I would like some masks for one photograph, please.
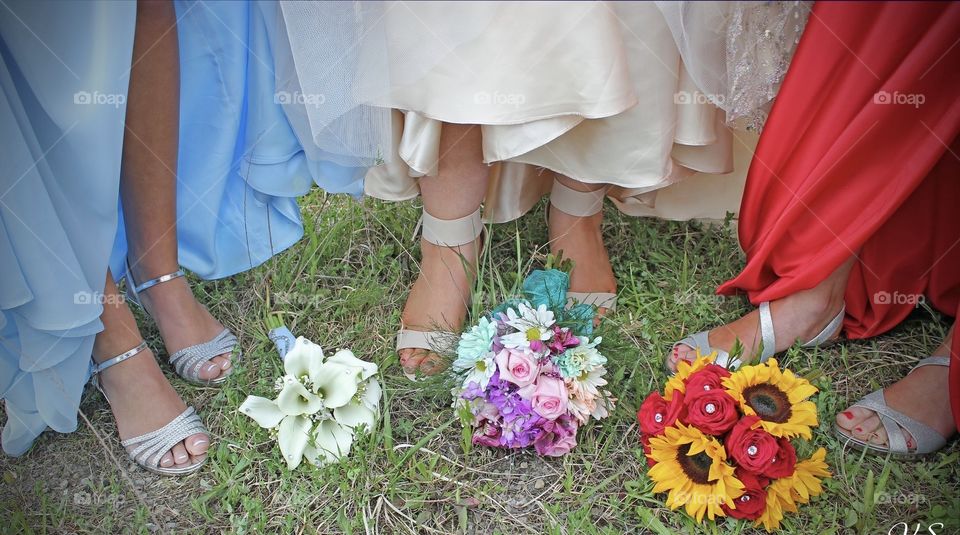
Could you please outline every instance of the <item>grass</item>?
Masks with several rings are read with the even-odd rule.
[[[581,430],[579,447],[563,459],[542,459],[529,452],[506,452],[473,447],[460,431],[447,394],[439,385],[414,385],[402,378],[392,346],[404,298],[417,270],[411,235],[419,210],[411,204],[358,203],[316,192],[303,200],[307,236],[297,245],[258,268],[224,281],[195,282],[196,296],[239,336],[246,356],[225,389],[196,388],[172,378],[184,398],[202,414],[216,441],[205,469],[185,479],[155,477],[133,467],[120,448],[108,405],[90,388],[82,403],[79,431],[63,436],[48,431],[21,459],[0,458],[0,528],[5,533],[527,533],[754,533],[749,523],[730,521],[699,527],[685,514],[665,508],[663,495],[654,495],[638,447],[635,412],[644,395],[663,384],[662,358],[670,344],[682,336],[736,318],[751,309],[745,299],[714,297],[713,289],[741,268],[743,260],[731,228],[628,218],[610,209],[604,231],[620,284],[620,309],[607,320],[610,389],[621,399],[612,417]],[[902,376],[916,359],[934,349],[949,328],[949,320],[923,307],[885,337],[815,349],[791,348],[781,361],[799,373],[817,377],[820,428],[801,454],[826,446],[834,477],[825,483],[826,492],[783,523],[787,533],[914,533],[935,523],[932,533],[951,533],[960,529],[954,515],[960,508],[960,449],[956,443],[922,463],[894,462],[848,450],[832,434],[833,415],[861,396]],[[290,329],[331,349],[346,347],[380,364],[385,385],[384,414],[380,428],[358,442],[350,458],[322,470],[306,465],[291,473],[267,433],[235,410],[247,394],[268,395],[281,366],[266,335],[266,317],[279,310]],[[516,224],[498,225],[491,237],[490,262],[506,278],[525,270],[518,260],[535,256],[546,239],[542,206]],[[163,347],[151,322],[139,322],[153,347]]]

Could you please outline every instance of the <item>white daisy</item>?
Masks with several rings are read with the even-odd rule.
[[[519,314],[512,308],[507,308],[507,324],[518,331],[501,337],[501,343],[507,348],[542,352],[545,347],[544,342],[549,341],[553,336],[552,327],[556,321],[553,312],[547,309],[546,304],[541,304],[536,310],[524,303],[518,304]]]

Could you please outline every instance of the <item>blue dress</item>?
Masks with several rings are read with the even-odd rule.
[[[121,153],[136,13],[135,2],[53,2],[27,0],[10,2],[0,13],[0,396],[8,417],[2,433],[2,447],[9,455],[22,455],[47,427],[63,433],[75,431],[80,398],[89,376],[94,336],[103,329],[101,299],[108,266],[118,280],[122,276],[126,248],[119,195]],[[244,2],[181,3],[176,4],[181,62],[180,146],[178,168],[178,235],[180,264],[204,278],[225,277],[256,266],[296,242],[304,233],[295,197],[306,193],[314,182],[329,191],[360,195],[364,170],[308,159],[274,95],[274,78],[268,30],[277,11]]]

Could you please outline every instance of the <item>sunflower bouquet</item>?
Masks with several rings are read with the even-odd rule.
[[[682,507],[699,522],[727,516],[754,521],[755,526],[763,525],[768,532],[778,529],[783,516],[822,492],[821,478],[829,477],[824,449],[820,448],[805,460],[798,460],[792,438],[812,438],[811,428],[818,424],[815,404],[807,399],[818,391],[806,380],[778,367],[776,358],[762,364],[745,366],[734,372],[715,364],[712,355],[699,356],[693,363],[680,362],[677,374],[667,381],[663,394],[654,391],[644,400],[638,413],[641,438],[655,492],[668,492],[666,505],[673,509]]]
[[[524,448],[533,446],[540,455],[561,457],[576,445],[578,428],[590,420],[606,418],[615,400],[604,390],[607,358],[600,352],[601,337],[593,337],[593,324],[596,310],[593,306],[568,302],[569,274],[563,270],[550,268],[550,262],[547,269],[534,271],[522,282],[523,298],[509,300],[482,317],[462,334],[456,347],[457,357],[451,367],[456,384],[452,391],[454,407],[459,408],[463,425],[473,429],[472,443],[499,448]]]

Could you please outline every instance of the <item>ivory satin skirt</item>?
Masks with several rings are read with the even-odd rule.
[[[490,164],[490,184],[483,213],[488,222],[506,222],[521,216],[550,191],[555,172],[586,183],[612,184],[607,194],[624,213],[673,219],[718,219],[738,209],[745,172],[757,137],[747,134],[734,135],[724,124],[722,112],[699,95],[684,69],[678,50],[662,15],[653,3],[610,4],[602,2],[549,4],[524,2],[474,3],[463,14],[456,5],[440,2],[404,4],[385,12],[391,85],[374,104],[393,109],[391,157],[367,172],[364,188],[368,196],[397,201],[418,196],[417,178],[437,174],[442,123],[481,125],[484,163]],[[445,48],[438,34],[458,37]]]

